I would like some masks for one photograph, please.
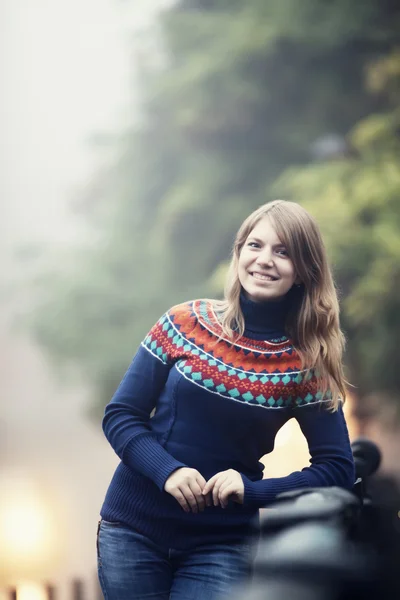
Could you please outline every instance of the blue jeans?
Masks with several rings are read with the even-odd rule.
[[[146,537],[120,523],[112,523],[102,520],[99,527],[97,540],[98,560],[98,576],[105,600],[215,600],[228,597],[234,585],[244,580],[249,574],[249,568],[252,549],[250,543],[236,544],[219,544],[203,545],[189,551],[162,548]]]

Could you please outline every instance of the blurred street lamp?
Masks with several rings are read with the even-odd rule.
[[[46,600],[46,591],[44,587],[40,584],[28,583],[22,583],[18,588],[17,596],[17,600]]]
[[[56,537],[59,532],[56,529],[54,507],[49,498],[45,497],[37,482],[30,477],[10,472],[0,475],[0,587],[25,581],[35,581],[39,578],[46,575],[58,563],[59,549]]]

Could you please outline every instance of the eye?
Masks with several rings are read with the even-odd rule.
[[[248,242],[247,245],[249,247],[256,248],[260,248],[260,244],[256,242],[252,241],[253,242]]]
[[[286,249],[285,248],[281,248],[277,250],[277,254],[279,254],[283,256],[288,256],[288,253]]]

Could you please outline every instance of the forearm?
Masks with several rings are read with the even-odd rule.
[[[157,440],[153,434],[149,432],[148,433],[140,434],[134,437],[127,445],[122,456],[122,460],[126,465],[130,467],[151,479],[158,486],[160,490],[164,490],[164,485],[170,474],[177,469],[182,467],[186,467],[187,465],[177,460],[170,454],[165,449]]]
[[[106,408],[103,423],[103,431],[110,444],[116,453],[125,464],[136,471],[151,478],[161,490],[169,474],[178,468],[186,465],[176,460],[164,449],[151,429],[150,422],[150,416],[165,385],[170,370],[170,366],[154,356],[142,347],[138,351],[112,399]]]
[[[295,472],[285,477],[264,479],[254,482],[242,475],[244,486],[244,506],[253,507],[261,508],[275,501],[276,496],[281,493],[309,486],[308,480],[303,474],[303,472]]]

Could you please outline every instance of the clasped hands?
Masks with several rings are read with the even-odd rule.
[[[187,467],[183,467],[174,471],[167,479],[164,486],[164,490],[175,498],[181,506],[185,512],[190,512],[197,513],[203,511],[206,506],[220,506],[223,508],[227,507],[229,496],[234,501],[243,505],[244,495],[244,486],[241,474],[232,469],[220,472],[216,474],[206,482],[203,476],[195,469]]]

